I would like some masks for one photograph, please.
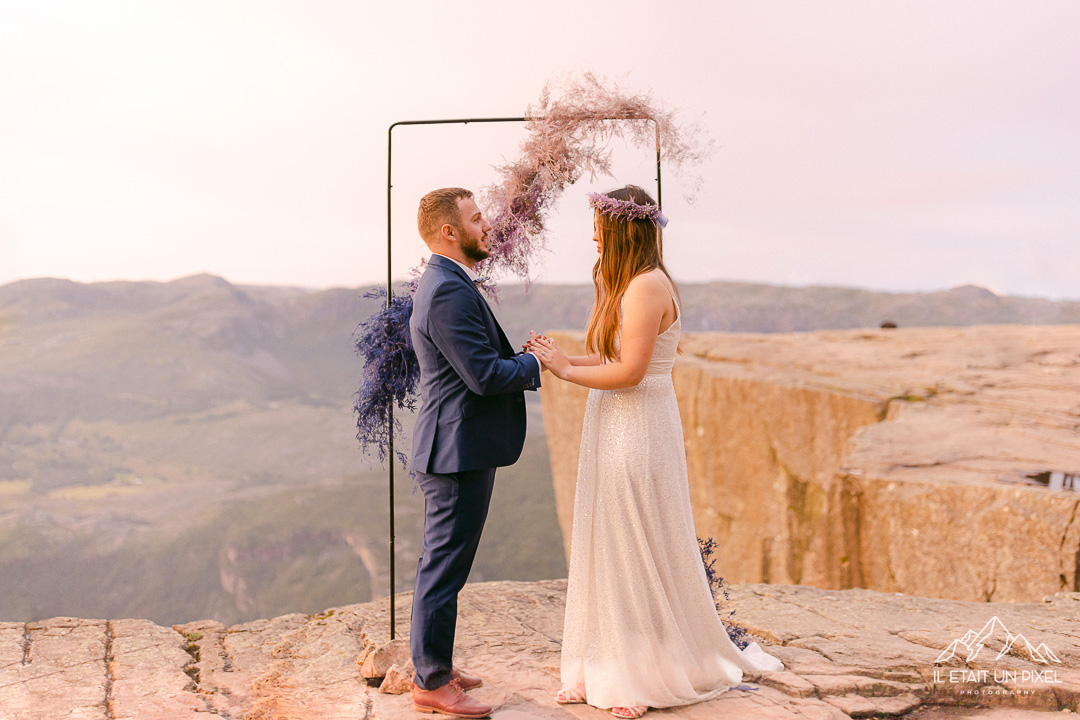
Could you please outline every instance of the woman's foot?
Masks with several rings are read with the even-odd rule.
[[[586,702],[584,686],[580,685],[573,688],[561,690],[555,697],[555,701],[559,704],[578,704]]]
[[[648,708],[644,706],[631,706],[629,707],[613,707],[611,710],[612,715],[619,718],[624,718],[632,720],[641,717],[646,713]]]

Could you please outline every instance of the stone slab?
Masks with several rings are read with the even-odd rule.
[[[111,683],[107,670],[106,659],[110,641],[107,621],[66,618],[54,618],[45,621],[27,624],[29,644],[20,655],[17,662],[7,662],[0,671],[0,717],[13,720],[53,720],[57,718],[70,718],[74,720],[107,720],[106,701]],[[8,660],[15,660],[15,654],[9,646],[6,656]],[[8,625],[6,634],[10,643],[13,628]]]
[[[112,720],[205,720],[208,706],[195,691],[195,680],[185,672],[194,659],[184,649],[186,641],[182,635],[147,620],[117,620],[109,623],[112,634],[112,640],[109,665],[112,682],[109,703]]]

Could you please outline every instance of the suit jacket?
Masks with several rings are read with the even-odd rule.
[[[449,259],[433,253],[417,285],[410,322],[410,336],[419,362],[422,403],[413,432],[412,467],[415,471],[446,474],[513,464],[520,456],[526,433],[524,390],[534,390],[540,386],[540,369],[537,359],[515,352],[482,295],[461,267]]]

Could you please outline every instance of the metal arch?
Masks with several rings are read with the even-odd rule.
[[[392,134],[396,126],[485,123],[526,122],[536,118],[514,117],[504,118],[472,118],[399,121],[391,124],[388,129],[387,184],[387,259],[386,308],[390,309],[393,297],[392,290]],[[389,555],[390,636],[391,640],[396,639],[395,556],[395,507],[394,474],[395,453],[394,446],[394,412],[392,401],[389,408],[388,446],[389,450],[388,476],[389,496]],[[656,129],[655,136],[657,203],[662,208],[661,158],[660,129],[654,118],[646,117],[610,117],[603,120],[647,120],[653,122]]]

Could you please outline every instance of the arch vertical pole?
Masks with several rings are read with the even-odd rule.
[[[656,168],[657,200],[658,207],[662,209],[662,197],[661,174],[661,141],[659,124],[654,121],[655,131]]]
[[[389,564],[390,640],[396,639],[395,544],[395,502],[394,467],[396,458],[394,450],[394,415],[393,400],[388,399],[388,473],[389,507]],[[392,134],[394,123],[388,129],[387,183],[387,249],[386,309],[390,310],[392,303],[392,202],[391,198],[392,188]]]

